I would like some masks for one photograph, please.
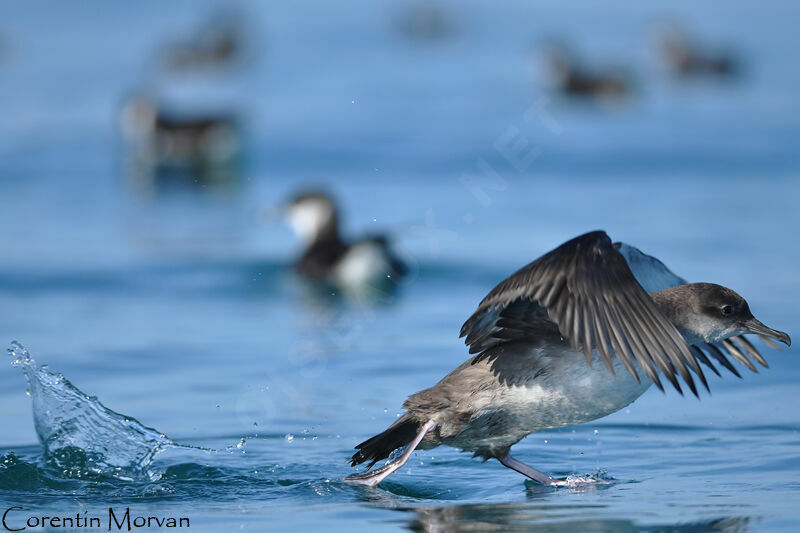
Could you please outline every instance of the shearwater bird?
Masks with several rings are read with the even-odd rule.
[[[544,49],[547,71],[554,82],[555,88],[565,95],[574,97],[597,98],[620,98],[628,95],[631,91],[631,82],[627,75],[617,70],[592,71],[584,67],[567,47],[560,44],[552,43]]]
[[[365,286],[386,286],[387,282],[396,281],[407,273],[407,267],[391,250],[388,236],[384,234],[374,234],[349,242],[342,239],[339,228],[339,211],[331,196],[321,191],[309,191],[296,195],[289,203],[285,210],[285,215],[294,232],[304,241],[305,249],[295,264],[295,271],[309,279],[328,283],[344,288],[357,290]]]
[[[532,432],[595,420],[622,409],[643,394],[653,382],[663,391],[662,377],[681,392],[680,379],[697,395],[696,378],[708,389],[700,363],[719,374],[711,359],[739,375],[726,356],[726,352],[755,371],[747,355],[766,367],[762,356],[742,335],[750,332],[790,344],[790,335],[767,327],[753,316],[746,301],[732,290],[712,283],[686,283],[658,260],[629,245],[612,242],[604,231],[594,231],[570,240],[505,279],[486,296],[460,330],[474,355],[432,387],[411,395],[403,405],[407,411],[385,431],[361,443],[350,460],[353,466],[369,461],[370,467],[402,446],[407,446],[403,454],[383,467],[344,479],[355,484],[376,485],[404,464],[415,448],[428,449],[444,444],[469,451],[486,460],[491,458],[541,484],[555,484],[556,480],[510,456],[511,447]]]
[[[178,41],[170,43],[161,52],[167,66],[173,69],[182,71],[218,68],[235,63],[237,59],[241,59],[247,47],[247,20],[245,14],[229,7],[210,13],[205,21],[189,35]]]
[[[137,94],[125,102],[120,114],[120,126],[135,173],[132,177],[138,185],[151,186],[183,176],[187,184],[203,186],[230,183],[235,179],[242,148],[241,127],[235,113],[221,110],[185,110],[171,109],[151,96],[143,94]]]
[[[714,76],[720,78],[726,77],[730,78],[740,73],[741,65],[736,55],[730,50],[716,50],[704,48],[697,42],[676,26],[667,25],[661,31],[661,45],[664,62],[675,76],[687,78],[695,76]]]

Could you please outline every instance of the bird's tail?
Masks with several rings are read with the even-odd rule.
[[[358,451],[349,459],[352,467],[370,460],[369,469],[378,461],[387,457],[396,449],[408,444],[413,440],[420,430],[420,423],[405,414],[396,421],[383,432],[359,444],[355,447]]]

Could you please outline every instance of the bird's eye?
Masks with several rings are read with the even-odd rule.
[[[721,309],[722,314],[726,316],[731,315],[733,312],[733,306],[729,305],[724,305]]]

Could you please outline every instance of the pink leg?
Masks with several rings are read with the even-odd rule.
[[[403,466],[408,460],[413,452],[422,440],[426,434],[436,428],[436,424],[433,420],[429,420],[421,429],[412,442],[408,444],[403,454],[397,459],[380,468],[357,475],[344,478],[343,481],[360,485],[374,486],[378,484],[391,474]]]
[[[555,480],[546,474],[535,469],[517,460],[510,455],[508,451],[503,458],[499,458],[499,461],[505,466],[518,472],[543,485],[551,485],[555,483]]]

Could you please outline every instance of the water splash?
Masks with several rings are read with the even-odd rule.
[[[611,485],[615,483],[615,479],[609,476],[606,472],[601,470],[594,474],[586,474],[582,475],[572,474],[563,479],[557,479],[553,485],[553,486],[573,489],[584,489],[592,487]]]
[[[188,448],[172,441],[156,429],[145,426],[135,419],[108,409],[97,398],[83,393],[61,374],[52,373],[45,366],[39,367],[22,344],[14,341],[8,351],[12,359],[12,365],[22,368],[29,385],[28,391],[32,399],[35,430],[44,450],[48,463],[61,470],[64,476],[72,478],[99,476],[109,476],[128,480],[146,478],[154,480],[160,476],[149,469],[153,459],[162,450],[171,447]]]
[[[233,444],[226,447],[226,451],[232,453],[239,452],[243,454],[246,453],[245,448],[247,444],[247,437],[243,437],[235,444]]]

